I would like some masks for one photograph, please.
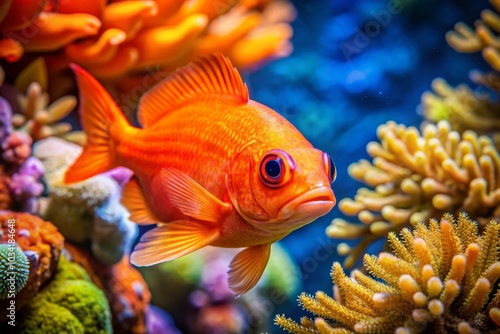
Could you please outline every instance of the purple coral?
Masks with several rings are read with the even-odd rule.
[[[0,151],[4,162],[19,166],[31,155],[32,138],[26,133],[18,131],[12,131],[12,109],[8,101],[1,97],[0,98]]]
[[[249,330],[248,311],[239,303],[235,301],[234,293],[229,288],[228,283],[227,264],[234,255],[233,251],[214,249],[205,253],[206,257],[200,280],[200,289],[193,291],[188,298],[192,309],[189,315],[188,327],[192,333],[209,333],[213,334],[222,333],[241,333]]]
[[[173,321],[169,314],[163,310],[157,307],[150,305],[147,310],[146,319],[147,332],[151,334],[180,334],[179,330],[174,327]]]
[[[4,98],[0,97],[0,142],[3,142],[6,137],[11,133],[12,129],[11,118],[12,120],[12,110],[10,105]]]
[[[5,170],[6,174],[11,177],[8,182],[8,187],[14,199],[23,211],[33,212],[35,204],[35,197],[40,196],[44,189],[39,180],[43,174],[43,167],[40,161],[36,158],[30,157],[31,153],[32,138],[24,132],[12,130],[12,107],[6,99],[0,97],[0,160],[2,164],[9,165]]]
[[[1,144],[2,152],[2,157],[5,162],[15,165],[21,165],[31,154],[32,138],[26,133],[18,131],[14,131],[5,137]]]
[[[220,302],[234,299],[234,293],[230,289],[228,285],[228,278],[227,269],[228,257],[224,254],[220,254],[214,251],[213,258],[208,259],[207,263],[202,272],[201,281],[203,288],[209,295],[211,301],[216,302]]]
[[[43,173],[43,165],[37,158],[29,157],[20,167],[18,172],[13,175],[11,179],[10,187],[16,201],[21,204],[23,211],[30,212],[34,212],[36,202],[35,199],[42,194],[44,187],[39,181]]]

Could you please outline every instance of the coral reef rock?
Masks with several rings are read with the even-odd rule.
[[[51,221],[56,225],[67,240],[79,243],[90,241],[92,254],[102,263],[109,265],[119,262],[123,256],[130,251],[131,244],[137,234],[137,225],[128,219],[130,213],[120,204],[121,188],[131,176],[132,172],[124,168],[118,168],[106,173],[96,176],[85,181],[69,185],[63,185],[62,181],[65,171],[79,155],[82,149],[77,145],[59,138],[51,137],[36,143],[34,147],[34,155],[42,161],[45,169],[45,177],[48,187],[49,199],[41,199],[39,215]]]
[[[21,310],[38,292],[43,285],[52,277],[56,270],[59,259],[65,240],[54,225],[30,214],[7,211],[0,211],[0,220],[1,228],[0,243],[4,244],[9,242],[13,236],[17,244],[27,257],[30,263],[30,270],[27,282],[23,289],[15,296],[15,300],[16,310]],[[7,311],[10,300],[8,299],[0,299],[0,323],[6,321]]]

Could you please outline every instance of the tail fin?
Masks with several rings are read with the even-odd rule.
[[[75,73],[80,93],[80,114],[82,126],[88,137],[87,143],[79,157],[67,171],[64,180],[65,183],[72,183],[79,182],[96,175],[116,167],[113,149],[113,137],[116,136],[118,131],[122,131],[130,125],[115,102],[109,94],[95,78],[79,66],[72,64],[71,67]]]

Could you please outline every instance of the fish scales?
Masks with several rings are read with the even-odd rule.
[[[244,247],[230,263],[228,285],[236,295],[244,294],[258,282],[267,264],[272,244],[304,225],[329,212],[336,202],[330,183],[335,179],[335,167],[329,155],[314,148],[294,126],[272,109],[249,99],[247,88],[228,59],[220,55],[211,55],[176,71],[144,95],[139,103],[138,118],[143,127],[138,129],[130,125],[111,97],[97,81],[81,68],[73,66],[80,90],[80,104],[83,128],[88,133],[88,142],[81,155],[65,174],[65,183],[78,182],[118,166],[129,167],[134,173],[134,178],[123,188],[122,201],[131,214],[131,219],[139,224],[157,224],[143,235],[130,257],[135,265],[143,266],[176,259],[208,245],[220,247]]]

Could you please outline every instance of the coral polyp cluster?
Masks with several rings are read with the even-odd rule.
[[[499,244],[500,223],[493,221],[487,224],[482,235],[477,235],[478,225],[465,214],[461,214],[455,222],[453,215],[446,214],[440,221],[430,220],[429,224],[418,223],[413,230],[403,229],[400,239],[392,232],[388,239],[394,253],[381,252],[378,256],[365,255],[363,263],[372,276],[367,275],[358,270],[353,271],[351,277],[347,277],[339,263],[334,263],[331,275],[335,286],[333,298],[319,290],[314,297],[303,293],[299,298],[299,303],[307,310],[316,315],[317,319],[303,318],[300,324],[283,316],[278,316],[275,322],[290,333],[421,333],[428,331],[435,333],[492,333],[500,327],[500,290],[497,282],[500,277]]]
[[[48,103],[49,99],[47,93],[43,91],[41,85],[34,81],[28,88],[25,95],[19,95],[18,99],[21,109],[21,113],[15,114],[13,118],[13,123],[14,127],[31,135],[34,141],[53,136],[60,136],[67,137],[68,134],[75,135],[71,132],[72,128],[70,124],[59,121],[73,111],[77,102],[75,96],[64,96],[58,99],[49,105]],[[85,141],[85,137],[83,133],[79,132],[81,138],[76,141],[81,143]],[[70,140],[73,136],[68,137]]]
[[[349,256],[344,264],[348,267],[352,266],[368,245],[376,239],[384,237],[391,231],[398,231],[407,226],[439,216],[446,212],[456,213],[466,211],[483,225],[492,218],[498,219],[500,214],[500,156],[491,139],[485,136],[478,136],[474,131],[467,131],[462,134],[451,130],[449,123],[442,121],[437,124],[427,124],[421,133],[414,127],[408,127],[391,122],[378,127],[379,142],[368,143],[367,151],[373,157],[373,161],[362,160],[349,166],[349,174],[355,179],[363,182],[375,189],[363,188],[359,189],[354,199],[347,198],[340,201],[339,207],[342,212],[348,215],[357,215],[362,224],[353,224],[342,219],[334,219],[326,232],[331,238],[364,239],[354,248],[345,250],[344,244],[338,249]]]
[[[472,72],[471,77],[476,83],[484,85],[485,89],[478,90],[474,90],[464,84],[454,87],[450,86],[445,80],[440,78],[436,79],[432,82],[432,91],[426,92],[422,95],[420,109],[426,120],[436,123],[442,120],[446,120],[450,123],[451,128],[461,133],[467,130],[472,130],[481,135],[486,134],[494,134],[500,132],[500,118],[498,112],[500,108],[499,102],[492,99],[493,94],[498,93],[498,88],[496,74],[483,75],[477,72]]]

